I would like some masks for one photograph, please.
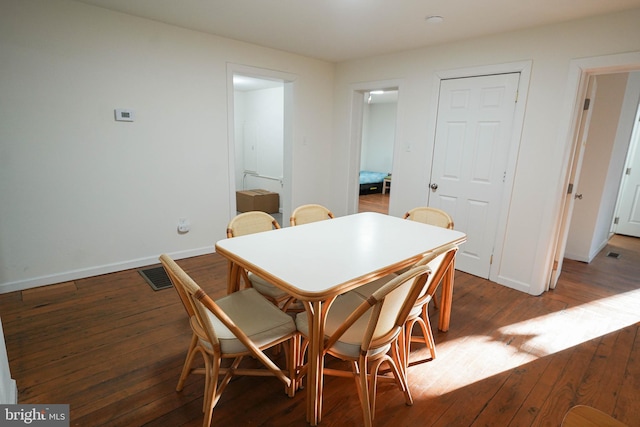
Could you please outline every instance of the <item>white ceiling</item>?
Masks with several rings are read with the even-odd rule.
[[[246,42],[334,62],[417,48],[447,42],[542,25],[640,7],[640,0],[305,0],[77,0],[84,3]],[[444,23],[428,24],[424,18],[432,15],[444,16]]]

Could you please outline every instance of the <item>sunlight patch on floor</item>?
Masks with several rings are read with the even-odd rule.
[[[545,356],[556,353],[616,331],[640,322],[640,289],[633,291],[602,299],[499,328],[494,334],[482,336],[469,336],[436,344],[437,356],[435,360],[422,365],[430,374],[418,384],[412,384],[411,387],[424,388],[429,394],[440,395],[528,363]],[[439,381],[440,375],[437,367],[441,364],[448,367],[446,381]],[[459,356],[471,353],[478,354],[470,364],[468,356]]]
[[[499,330],[503,335],[512,337],[525,336],[530,337],[522,343],[521,349],[540,357],[555,353],[624,328],[634,324],[640,320],[640,293],[640,289],[602,299],[526,321],[506,326]]]

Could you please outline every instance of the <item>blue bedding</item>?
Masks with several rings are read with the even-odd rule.
[[[389,174],[387,173],[380,172],[364,171],[360,171],[360,185],[365,184],[382,183],[383,179]]]

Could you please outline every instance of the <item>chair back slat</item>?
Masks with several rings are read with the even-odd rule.
[[[326,348],[333,346],[348,329],[362,317],[368,316],[368,321],[361,347],[361,351],[365,352],[372,348],[377,348],[391,343],[399,334],[424,284],[431,272],[429,266],[424,265],[413,268],[401,275],[393,279],[379,289],[357,307],[327,340]]]
[[[294,210],[290,218],[290,222],[291,226],[301,225],[305,224],[334,218],[333,213],[327,208],[318,204],[308,204],[300,206]]]
[[[278,222],[270,215],[264,212],[258,211],[252,211],[239,214],[230,221],[227,227],[227,238],[235,237],[267,231],[281,228]]]
[[[207,316],[203,316],[190,290],[201,289],[193,280],[177,263],[166,254],[162,254],[159,259],[182,300],[185,308],[190,307],[186,310],[196,317],[198,326],[204,333],[209,341],[214,350],[219,352],[219,341],[214,329],[205,327],[208,319],[202,320]]]
[[[165,271],[178,295],[184,308],[187,313],[189,318],[195,315],[194,308],[185,290],[176,274],[174,270],[167,267],[167,259],[169,259],[166,255],[162,255],[160,259]]]
[[[431,207],[418,207],[410,210],[405,214],[404,218],[423,223],[437,226],[450,229],[454,229],[454,223],[451,216],[443,210]]]
[[[445,274],[449,271],[454,268],[455,255],[456,255],[458,249],[457,245],[451,244],[427,255],[421,260],[415,264],[416,266],[423,265],[427,265],[432,270],[432,274],[430,275],[417,300],[415,305],[421,305],[432,299]]]

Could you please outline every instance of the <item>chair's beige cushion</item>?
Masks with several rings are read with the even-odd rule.
[[[263,279],[259,276],[249,271],[248,277],[253,287],[261,294],[269,296],[273,298],[278,298],[286,296],[286,292],[272,284]]]
[[[327,315],[325,330],[325,338],[331,336],[347,318],[365,299],[361,295],[351,292],[338,296],[331,306]],[[368,322],[370,315],[370,311],[366,311],[339,339],[331,350],[342,355],[357,359],[359,355],[362,341]],[[308,336],[308,319],[306,311],[296,315],[296,325],[299,331],[306,336]],[[370,355],[385,353],[389,350],[389,345],[375,350]]]
[[[255,289],[249,288],[231,294],[215,301],[219,306],[246,335],[259,347],[283,337],[295,331],[296,327],[293,319],[259,294]],[[246,347],[242,344],[225,325],[210,312],[209,317],[217,334],[223,353],[240,353],[246,351]]]

